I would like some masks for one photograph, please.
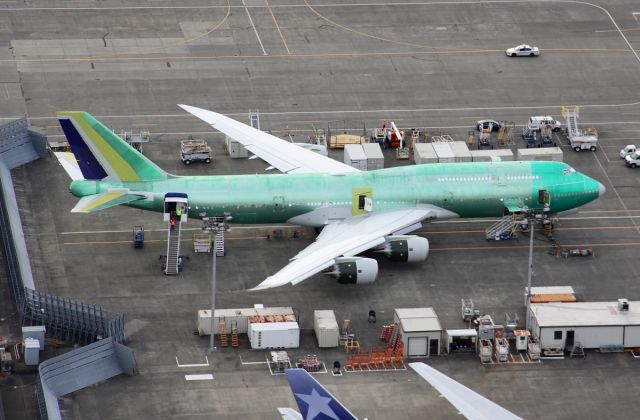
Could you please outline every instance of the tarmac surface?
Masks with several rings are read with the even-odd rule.
[[[640,7],[632,0],[610,0],[592,4],[573,2],[333,2],[233,0],[153,1],[146,7],[132,1],[41,1],[0,2],[0,116],[6,120],[28,113],[31,125],[44,129],[55,141],[61,133],[55,118],[56,110],[87,110],[117,131],[151,131],[151,142],[144,145],[144,153],[166,171],[178,174],[262,173],[266,165],[258,160],[229,159],[220,135],[174,105],[185,102],[246,120],[249,109],[260,110],[262,128],[303,142],[313,129],[367,133],[382,119],[395,120],[400,127],[419,127],[465,140],[477,119],[492,118],[524,124],[530,115],[559,115],[561,105],[581,105],[580,125],[598,127],[601,145],[596,153],[572,151],[560,136],[565,162],[606,185],[606,196],[557,222],[554,238],[561,246],[594,247],[597,257],[566,259],[550,256],[551,242],[541,234],[535,236],[534,285],[571,285],[584,301],[640,300],[639,268],[640,173],[625,167],[617,155],[624,144],[637,143],[640,126],[640,59],[633,49],[640,47]],[[68,177],[52,157],[29,164],[13,172],[37,288],[97,304],[126,315],[127,344],[135,350],[139,376],[117,377],[63,399],[64,419],[278,419],[277,407],[296,407],[285,377],[268,374],[264,351],[251,351],[245,338],[239,351],[227,348],[208,353],[209,339],[193,335],[198,310],[210,307],[211,255],[192,253],[188,230],[182,245],[190,257],[182,274],[168,278],[161,273],[158,256],[166,252],[166,229],[160,215],[120,207],[90,215],[70,214],[77,200],[68,193]],[[490,243],[483,238],[489,220],[462,220],[427,224],[419,233],[430,240],[431,254],[423,264],[403,265],[379,259],[380,273],[375,285],[347,287],[319,274],[298,285],[257,292],[245,291],[276,271],[314,239],[311,231],[292,227],[235,227],[226,238],[227,256],[218,259],[216,307],[291,306],[300,311],[301,348],[289,351],[292,360],[315,353],[327,364],[347,360],[344,351],[317,349],[313,329],[313,309],[333,309],[339,321],[348,318],[364,349],[378,346],[381,326],[393,321],[393,307],[434,307],[444,329],[462,328],[460,298],[472,298],[477,308],[502,323],[505,311],[517,311],[524,323],[523,295],[527,276],[528,238]],[[539,364],[481,365],[476,355],[429,357],[431,365],[524,418],[613,419],[631,418],[637,409],[638,363],[630,354],[589,353],[585,359],[546,360]],[[317,374],[316,377],[358,417],[373,419],[442,419],[456,416],[456,410],[412,371]],[[31,376],[21,384],[0,384],[9,418],[33,418]],[[213,164],[184,166],[179,159],[179,140],[189,136],[206,139],[216,152]],[[542,55],[535,58],[508,58],[503,50],[524,41],[540,47]],[[144,249],[132,249],[131,228],[143,224],[147,233]],[[213,373],[213,381],[185,381],[185,374]],[[266,241],[266,235],[282,228],[284,239]],[[210,367],[181,368],[176,364],[202,364],[207,356]],[[377,324],[366,322],[369,309],[377,311]],[[402,164],[386,151],[386,166]],[[198,232],[201,223],[191,219],[185,227]],[[515,136],[517,147],[525,147],[520,136]],[[341,150],[330,154],[341,161]]]

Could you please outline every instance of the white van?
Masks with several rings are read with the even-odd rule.
[[[532,130],[539,130],[545,125],[551,125],[553,131],[559,131],[563,125],[561,123],[550,116],[531,116],[528,124],[528,128]]]

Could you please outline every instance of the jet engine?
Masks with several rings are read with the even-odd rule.
[[[336,259],[336,263],[334,264],[333,271],[325,273],[337,279],[338,283],[345,284],[370,284],[374,283],[377,277],[378,269],[378,265],[375,259],[360,257],[341,257]]]
[[[429,241],[425,238],[413,235],[397,235],[387,237],[382,251],[391,261],[410,262],[420,262],[426,260],[429,250]]]

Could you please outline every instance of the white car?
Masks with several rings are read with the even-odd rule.
[[[633,168],[640,166],[640,155],[636,152],[629,154],[625,158],[625,162],[626,166]]]
[[[620,158],[625,159],[626,156],[636,152],[636,146],[634,145],[626,145],[620,152]]]
[[[506,55],[511,57],[522,56],[539,56],[540,54],[538,47],[533,47],[527,44],[523,44],[506,50]]]

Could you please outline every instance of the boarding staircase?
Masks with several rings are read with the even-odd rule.
[[[569,137],[575,136],[581,134],[581,132],[578,128],[578,121],[577,123],[578,115],[578,111],[576,107],[564,107],[563,111],[566,121],[566,126]]]
[[[179,217],[177,223],[173,226],[169,224],[167,247],[166,263],[164,271],[166,275],[177,275],[179,271],[179,262],[181,231],[181,225],[182,223]]]
[[[223,257],[225,254],[224,230],[220,230],[215,236],[214,243],[214,253],[215,251],[217,257]]]
[[[506,215],[497,222],[486,229],[485,236],[487,240],[503,240],[515,238],[517,230],[522,224],[523,216],[519,216],[515,214]]]

